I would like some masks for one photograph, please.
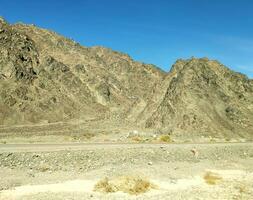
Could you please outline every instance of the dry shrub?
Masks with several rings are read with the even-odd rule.
[[[107,177],[103,179],[98,182],[94,187],[94,191],[104,192],[105,193],[109,193],[116,192],[116,191],[112,184],[109,183],[109,179]]]
[[[148,191],[151,189],[155,189],[157,187],[149,181],[145,179],[139,177],[127,176],[121,176],[123,177],[119,177],[111,179],[105,178],[99,181],[94,187],[94,191],[96,191],[106,193],[112,193],[120,191],[126,193],[133,195],[136,195],[147,192]]]
[[[39,166],[38,170],[41,172],[45,172],[50,170],[50,167],[46,165],[43,165]]]
[[[143,141],[141,137],[139,136],[134,136],[130,138],[132,139],[131,140],[135,141],[136,142],[142,142]]]
[[[168,143],[172,142],[172,141],[169,135],[161,135],[159,138],[159,140],[163,142]]]
[[[246,185],[240,185],[239,187],[238,185],[238,189],[240,193],[247,193],[248,191],[248,187],[247,189]]]
[[[235,187],[239,192],[240,194],[245,193],[249,193],[249,189],[247,184],[242,182],[238,182],[236,186]]]
[[[204,174],[204,179],[207,184],[211,185],[215,185],[220,181],[223,179],[221,178],[223,177],[219,176],[219,174],[212,172],[206,172],[205,176]]]

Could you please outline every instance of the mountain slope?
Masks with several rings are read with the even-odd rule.
[[[74,120],[85,120],[90,119],[101,122],[106,121],[113,126],[127,126],[131,128],[139,127],[145,129],[163,130],[178,135],[214,135],[221,136],[228,135],[253,136],[253,81],[241,74],[232,71],[218,62],[209,60],[205,58],[200,59],[178,60],[172,67],[169,73],[164,72],[153,65],[136,62],[127,55],[102,47],[84,47],[73,41],[65,38],[53,32],[30,25],[20,24],[10,25],[1,18],[0,25],[0,125],[29,124],[47,123]]]
[[[207,59],[194,59],[180,60],[175,63],[172,68],[166,79],[168,79],[168,86],[162,99],[156,106],[155,110],[151,115],[146,122],[146,127],[166,127],[181,134],[193,133],[202,135],[206,133],[224,134],[228,133],[239,134],[245,134],[252,133],[253,127],[253,82],[243,75],[238,73],[233,72],[218,62],[216,61],[210,61]]]
[[[63,38],[55,33],[29,25],[20,24],[14,25],[10,25],[3,21],[1,23],[1,45],[1,51],[6,52],[7,56],[1,55],[1,72],[5,78],[1,80],[1,86],[5,87],[1,92],[1,107],[5,109],[2,113],[0,124],[27,123],[37,123],[45,121],[52,122],[78,118],[84,119],[89,118],[122,118],[132,109],[132,105],[147,101],[154,85],[166,74],[152,65],[143,64],[134,61],[127,55],[120,53],[101,47],[85,48],[68,39]],[[24,77],[13,79],[11,72],[5,72],[8,70],[16,69],[17,65],[27,80],[23,82]],[[22,86],[23,99],[18,96],[15,92]],[[36,60],[35,64],[29,62],[34,59]],[[6,89],[5,85],[14,86]],[[8,99],[11,99],[12,103],[7,103]],[[16,59],[20,54],[22,58]],[[18,50],[13,51],[12,47]],[[9,67],[10,64],[15,67]],[[11,58],[15,58],[14,62]]]

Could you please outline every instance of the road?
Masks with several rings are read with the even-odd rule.
[[[49,152],[54,151],[71,150],[69,151],[79,150],[83,150],[103,148],[136,148],[153,148],[158,147],[156,148],[174,147],[172,146],[177,147],[182,145],[185,146],[221,146],[239,146],[244,144],[249,146],[253,145],[253,142],[246,142],[244,143],[238,142],[234,143],[176,143],[164,144],[158,143],[160,144],[154,143],[101,143],[57,143],[29,144],[0,144],[0,152],[39,152],[43,151],[43,152],[47,151]]]

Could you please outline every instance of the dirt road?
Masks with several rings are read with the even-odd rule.
[[[52,143],[30,144],[0,144],[0,152],[39,152],[44,151],[42,152],[49,151],[47,152],[55,151],[70,150],[74,151],[79,150],[86,150],[92,148],[98,149],[105,148],[119,148],[123,149],[128,148],[159,148],[172,147],[170,148],[177,147],[193,147],[197,146],[214,147],[235,146],[243,146],[241,145],[249,146],[253,146],[253,142],[241,143],[243,142],[235,142],[233,143],[169,143],[171,144],[163,143],[109,143],[56,143]]]

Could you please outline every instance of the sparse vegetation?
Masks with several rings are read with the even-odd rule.
[[[168,143],[172,142],[171,137],[168,135],[161,135],[159,138],[160,141],[163,142]]]
[[[142,193],[144,193],[150,190],[150,189],[154,189],[157,188],[156,186],[149,181],[145,179],[139,177],[129,176],[121,176],[123,177],[119,177],[112,179],[109,180],[107,177],[99,181],[94,187],[94,191],[96,191],[106,193],[112,193],[120,191],[126,193],[133,195],[138,195]]]
[[[103,192],[108,193],[116,192],[112,186],[113,185],[109,184],[109,180],[107,177],[101,180],[95,185],[94,190],[95,191]]]
[[[207,184],[212,185],[216,185],[220,180],[221,182],[222,178],[219,174],[212,172],[209,171],[204,175],[204,179]]]
[[[249,199],[248,197],[252,196],[253,194],[250,188],[251,188],[250,185],[250,183],[243,182],[239,181],[234,187],[235,190],[237,191],[233,198],[234,199]]]
[[[142,142],[144,140],[139,136],[134,136],[130,138],[132,139],[130,140],[137,142]]]
[[[210,138],[210,143],[216,143],[216,139],[212,138]]]
[[[248,191],[248,187],[247,189],[246,185],[240,185],[239,187],[238,185],[238,189],[240,193],[247,193]]]
[[[50,167],[46,165],[42,165],[37,169],[41,172],[45,172],[50,170]]]
[[[249,189],[247,184],[243,182],[238,182],[236,186],[235,185],[235,189],[237,189],[241,195],[242,194],[249,193]]]

